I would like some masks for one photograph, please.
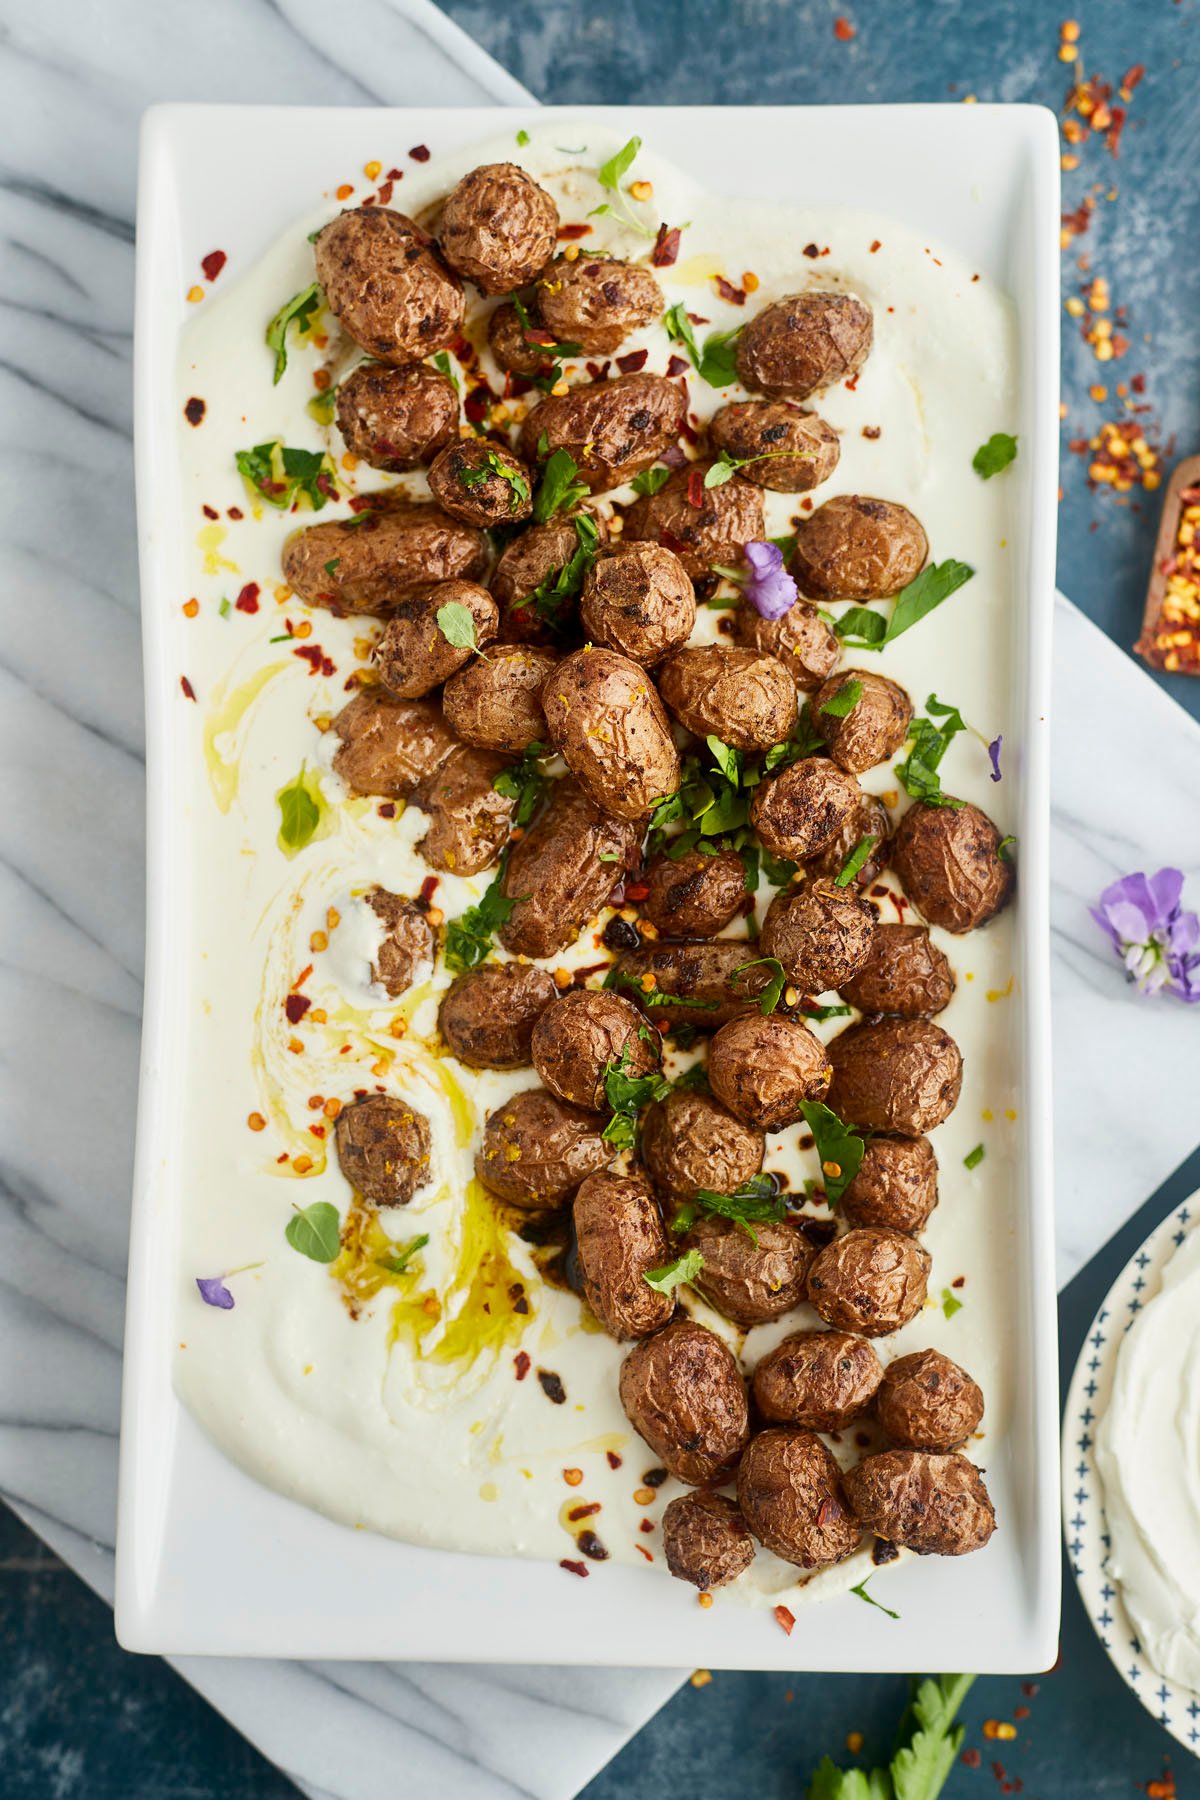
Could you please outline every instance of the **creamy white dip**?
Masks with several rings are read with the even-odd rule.
[[[234,452],[268,440],[331,451],[347,496],[391,485],[392,477],[344,464],[341,437],[309,416],[314,371],[332,356],[340,374],[356,359],[327,318],[328,345],[291,339],[286,375],[275,387],[263,328],[280,306],[314,278],[307,232],[337,210],[333,197],[204,305],[184,335],[179,371],[181,503],[195,522],[195,559],[181,575],[177,666],[195,690],[190,766],[179,778],[190,826],[190,916],[177,922],[191,990],[186,1025],[175,1036],[191,1100],[182,1119],[176,1377],[179,1393],[220,1446],[264,1483],[349,1525],[428,1545],[552,1559],[573,1558],[585,1522],[614,1559],[664,1571],[658,1523],[674,1482],[645,1502],[642,1476],[657,1460],[631,1430],[616,1397],[623,1348],[599,1331],[575,1295],[542,1280],[532,1254],[473,1180],[472,1158],[486,1114],[535,1075],[468,1072],[445,1053],[435,1029],[444,968],[393,1003],[369,979],[378,933],[356,897],[375,883],[413,897],[429,871],[414,853],[426,815],[348,796],[332,771],[329,730],[377,627],[308,609],[278,585],[283,540],[312,517],[259,507],[234,469]],[[874,308],[875,346],[859,378],[814,402],[841,435],[841,466],[815,500],[856,491],[905,502],[924,522],[934,557],[969,561],[976,577],[935,614],[869,663],[908,686],[919,711],[931,692],[959,706],[980,735],[959,737],[943,765],[947,788],[984,806],[1006,832],[1015,818],[1011,636],[1013,574],[1005,478],[983,482],[970,467],[976,447],[1015,419],[1011,313],[1005,298],[952,256],[881,217],[717,202],[647,149],[632,172],[654,182],[653,221],[688,222],[677,266],[656,271],[667,298],[728,329],[771,300],[806,287],[848,286]],[[936,933],[960,980],[944,1021],[966,1058],[961,1102],[935,1137],[943,1198],[924,1237],[935,1262],[927,1310],[878,1349],[885,1359],[933,1344],[968,1367],[988,1398],[979,1458],[1005,1433],[1011,1401],[1005,1349],[1014,1314],[1016,992],[1010,915],[963,940]],[[328,1199],[346,1216],[352,1195],[338,1168],[325,1104],[376,1087],[410,1098],[432,1123],[433,1178],[407,1208],[354,1216],[349,1250],[331,1267],[304,1259],[284,1239],[293,1207]],[[408,170],[391,203],[417,215],[478,161],[516,159],[547,184],[567,221],[582,220],[604,197],[591,173],[619,146],[611,134],[549,123],[520,148],[509,138]],[[726,1598],[798,1602],[859,1582],[870,1567],[867,1551],[810,1580],[764,1552]],[[292,858],[280,849],[278,795],[303,769],[322,805],[318,835]],[[817,1322],[807,1307],[743,1337],[685,1292],[684,1303],[739,1348],[747,1369],[786,1332]],[[793,1129],[769,1140],[768,1162],[798,1190],[817,1162]],[[485,890],[488,874],[470,881],[441,875],[434,901],[450,919]],[[644,258],[647,241],[601,217],[586,247]],[[194,1280],[233,1270],[233,1310],[206,1308]],[[621,351],[649,346],[648,370],[664,372],[672,348],[661,328],[632,335]],[[381,1272],[377,1257],[420,1233],[430,1238],[401,1276]],[[596,965],[605,916],[553,965]],[[702,420],[741,389],[716,391],[690,376],[691,409]],[[787,532],[799,497],[765,493],[769,533]],[[714,274],[740,286],[747,271],[759,282],[744,310],[717,297]],[[1007,782],[993,786],[983,743],[1005,733]],[[863,784],[898,805],[897,779],[883,766]],[[721,613],[701,607],[694,642],[716,639]],[[257,613],[228,606],[247,583],[259,584]],[[333,660],[335,674],[310,673],[301,644]],[[857,1456],[871,1428],[834,1445],[845,1461]],[[207,404],[201,427],[182,420],[190,396]],[[566,1399],[548,1398],[537,1371],[559,1377]],[[300,1019],[286,1014],[293,987],[311,1003]],[[506,1296],[519,1280],[529,1311],[515,1312]],[[970,1172],[962,1159],[981,1142],[987,1156]],[[307,637],[278,644],[287,620]]]
[[[1200,1692],[1200,1231],[1193,1229],[1164,1269],[1159,1292],[1139,1311],[1120,1344],[1111,1396],[1097,1432],[1097,1464],[1103,1484],[1105,1510],[1111,1542],[1109,1566],[1148,1661],[1163,1677]]]

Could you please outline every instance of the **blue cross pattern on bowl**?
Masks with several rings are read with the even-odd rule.
[[[1151,1715],[1194,1755],[1200,1755],[1200,1694],[1163,1678],[1147,1661],[1109,1569],[1110,1544],[1101,1479],[1095,1463],[1095,1429],[1109,1401],[1120,1343],[1139,1313],[1158,1290],[1166,1264],[1185,1240],[1200,1211],[1200,1192],[1168,1216],[1146,1239],[1108,1292],[1088,1332],[1072,1377],[1064,1415],[1062,1443],[1063,1511],[1066,1548],[1084,1607],[1115,1668]]]

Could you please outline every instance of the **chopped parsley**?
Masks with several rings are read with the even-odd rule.
[[[910,727],[908,756],[896,766],[897,779],[911,797],[934,806],[960,807],[963,802],[943,794],[938,769],[952,740],[967,728],[958,708],[940,703],[932,693],[925,704],[928,716],[915,719]]]
[[[889,619],[865,606],[850,607],[835,623],[834,631],[849,647],[880,650],[912,627],[973,577],[974,571],[968,564],[949,559],[939,564],[930,564],[897,596]]]
[[[861,871],[878,841],[876,835],[869,835],[861,838],[847,857],[835,879],[835,886],[848,887]]]
[[[315,511],[322,510],[328,500],[337,498],[333,466],[325,452],[304,450],[280,445],[277,440],[235,453],[235,463],[239,473],[257,495],[266,503],[281,510],[289,507],[297,496],[303,495]]]
[[[864,1602],[878,1609],[894,1620],[899,1620],[900,1614],[886,1607],[867,1592],[867,1584],[872,1577],[868,1576],[861,1582],[850,1589],[851,1593]]]
[[[527,307],[519,295],[514,293],[511,297],[511,302],[521,327],[523,340],[530,348],[539,351],[547,360],[550,366],[528,377],[542,392],[548,392],[563,379],[562,363],[565,359],[582,355],[582,346],[577,342],[557,342],[531,320]]]
[[[942,1291],[942,1308],[945,1318],[949,1321],[963,1306],[963,1302],[959,1300],[949,1287],[944,1287]]]
[[[973,1170],[984,1160],[986,1152],[983,1143],[978,1143],[963,1159],[963,1164],[966,1169]]]
[[[326,426],[332,424],[335,414],[338,386],[334,384],[312,396],[307,403],[306,411],[319,425]]]
[[[549,753],[545,746],[536,742],[526,747],[519,762],[503,769],[495,777],[492,784],[493,790],[516,802],[511,825],[523,828],[532,818],[545,792],[547,781],[540,768],[539,758]]]
[[[669,1294],[679,1285],[693,1281],[703,1268],[705,1259],[699,1249],[691,1249],[665,1266],[644,1272],[643,1278],[647,1284],[660,1293]]]
[[[779,959],[772,957],[762,957],[741,965],[733,971],[734,976],[756,966],[767,966],[771,972],[771,978],[758,1001],[760,1013],[765,1016],[773,1013],[778,1005],[788,983],[787,975]]]
[[[637,995],[644,1005],[651,1008],[671,1006],[701,1010],[716,1010],[719,1003],[715,1000],[709,1000],[666,992],[655,986],[648,989],[643,986],[643,977],[613,965],[607,974],[603,986],[609,990],[624,988]]]
[[[401,1274],[406,1272],[414,1255],[430,1242],[429,1234],[422,1234],[406,1240],[403,1244],[397,1245],[391,1254],[375,1259],[377,1265],[392,1274]]]
[[[752,1228],[755,1223],[778,1223],[786,1217],[786,1205],[770,1175],[760,1173],[743,1183],[730,1195],[702,1189],[678,1208],[671,1229],[676,1235],[689,1230],[698,1215],[723,1217],[732,1221],[746,1231],[757,1247],[757,1235]]]
[[[663,1097],[671,1091],[672,1084],[657,1070],[641,1076],[626,1074],[630,1051],[626,1043],[617,1062],[608,1061],[604,1074],[605,1099],[613,1114],[602,1132],[603,1139],[615,1149],[632,1148],[635,1142],[637,1117],[642,1108]]]
[[[516,142],[518,146],[523,147],[527,146],[531,141],[529,132],[523,128],[516,133]]]
[[[655,466],[640,472],[632,480],[633,491],[640,497],[649,497],[657,494],[670,478],[672,472],[670,468],[663,466]]]
[[[578,546],[568,560],[544,577],[533,592],[515,603],[513,611],[532,605],[540,619],[555,632],[564,626],[563,609],[566,601],[578,595],[595,561],[599,543],[598,527],[592,514],[580,512],[573,516]]]
[[[706,473],[703,484],[706,490],[722,486],[740,469],[762,461],[778,457],[791,457],[800,460],[811,460],[811,453],[790,449],[760,453],[750,457],[740,458],[733,457],[727,450],[722,449]]]
[[[981,478],[986,480],[1003,471],[1017,458],[1018,437],[1004,433],[995,433],[976,451],[972,461],[972,467]]]
[[[587,484],[578,480],[578,466],[567,450],[560,448],[553,451],[544,465],[533,507],[534,523],[545,523],[559,511],[571,512],[588,494]],[[539,442],[539,455],[545,454]]]
[[[530,485],[522,471],[505,461],[496,449],[488,447],[485,452],[484,461],[475,468],[461,468],[458,473],[459,484],[468,489],[482,486],[494,475],[506,482],[511,490],[510,511],[517,512],[522,504],[530,499]]]
[[[839,718],[847,718],[857,705],[863,693],[862,683],[855,678],[843,683],[820,708],[821,714]]]
[[[432,358],[433,366],[451,382],[456,392],[460,392],[460,383],[448,352],[443,350],[436,353]]]
[[[1010,864],[1015,861],[1014,851],[1018,841],[1015,835],[1010,834],[1001,838],[997,848],[997,854],[1000,860]]]
[[[685,305],[682,301],[674,304],[663,316],[663,322],[672,340],[683,344],[695,369],[709,385],[718,388],[727,386],[736,380],[736,347],[741,328],[730,331],[709,333],[701,350]]]
[[[863,1137],[821,1102],[803,1101],[800,1108],[813,1135],[822,1173],[822,1184],[830,1206],[836,1206],[859,1171],[865,1147]]]
[[[273,384],[278,384],[287,367],[287,334],[289,326],[295,325],[300,336],[312,332],[315,316],[322,306],[322,295],[318,284],[314,283],[287,302],[269,323],[265,336],[267,345],[275,354]]]
[[[446,930],[444,957],[447,968],[456,973],[463,973],[478,966],[485,961],[491,951],[493,936],[507,921],[517,901],[506,897],[501,890],[507,863],[507,851],[495,877],[477,903],[467,908],[459,918],[450,922]]]

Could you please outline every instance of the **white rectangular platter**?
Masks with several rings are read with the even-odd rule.
[[[149,764],[149,833],[147,985],[125,1370],[116,1614],[119,1639],[131,1650],[200,1654],[762,1668],[1023,1671],[1048,1667],[1055,1655],[1059,1605],[1056,1339],[1050,1146],[1048,923],[1048,718],[1058,442],[1058,144],[1052,115],[1029,107],[591,109],[395,111],[167,106],[150,112],[144,125],[138,228],[136,418]],[[912,1559],[886,1577],[892,1620],[845,1595],[802,1610],[789,1637],[763,1609],[720,1605],[702,1614],[687,1586],[611,1564],[586,1583],[568,1579],[555,1564],[424,1549],[341,1526],[258,1484],[221,1453],[180,1403],[172,1384],[179,1246],[181,1124],[205,1098],[188,1087],[188,923],[194,902],[186,803],[196,751],[194,711],[179,701],[188,630],[179,608],[196,522],[184,509],[178,463],[180,334],[200,259],[219,244],[236,276],[351,171],[425,143],[435,158],[496,135],[561,123],[575,145],[594,132],[607,147],[636,133],[711,193],[893,219],[957,254],[1009,294],[1015,313],[1017,459],[1011,481],[1005,716],[1006,815],[1021,841],[1013,994],[995,1013],[991,1054],[1003,1055],[1010,1119],[1004,1179],[986,1228],[1002,1251],[981,1278],[1005,1386],[1002,1425],[987,1441],[987,1481],[1002,1524],[986,1551],[965,1559]]]

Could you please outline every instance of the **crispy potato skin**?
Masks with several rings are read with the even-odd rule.
[[[662,944],[622,953],[614,966],[617,987],[637,1002],[655,1024],[669,1027],[683,1023],[698,1029],[716,1031],[729,1020],[757,1010],[758,999],[770,978],[761,966],[750,967],[756,952],[748,942],[720,938],[709,942]],[[649,990],[641,984],[650,976],[654,978]]]
[[[379,1207],[407,1204],[430,1177],[431,1135],[428,1120],[406,1102],[395,1097],[377,1094],[345,1106],[339,1116],[334,1135],[341,1173],[369,1205]]]
[[[856,1548],[861,1538],[861,1528],[849,1509],[837,1463],[820,1439],[809,1430],[770,1428],[755,1435],[741,1457],[737,1482],[738,1504],[752,1533],[769,1551],[802,1568],[815,1568],[842,1560]]]
[[[932,1146],[927,1138],[871,1136],[867,1141],[859,1170],[843,1194],[840,1209],[848,1224],[855,1227],[881,1227],[912,1234],[922,1231],[938,1202],[938,1163]]]
[[[477,645],[484,647],[495,638],[499,612],[488,590],[472,582],[453,580],[434,584],[402,599],[392,612],[372,655],[383,687],[399,699],[417,699],[431,692],[470,661],[474,651],[451,644],[439,627],[437,613],[447,603],[465,606],[474,620]]]
[[[893,596],[915,579],[928,557],[928,542],[922,525],[909,510],[898,503],[856,494],[833,497],[813,512],[797,530],[791,570],[803,596],[866,601]]]
[[[659,669],[658,684],[663,701],[674,716],[697,736],[715,735],[737,749],[764,750],[787,739],[797,719],[797,692],[791,673],[779,659],[745,648],[713,644],[677,649]]]
[[[769,1422],[824,1432],[841,1431],[872,1405],[885,1372],[871,1343],[862,1337],[836,1330],[807,1330],[790,1335],[761,1358],[754,1372],[752,1390],[760,1415]]]
[[[425,912],[415,902],[376,886],[365,898],[366,903],[383,925],[386,933],[371,970],[372,980],[381,984],[391,998],[397,998],[411,986],[422,964],[433,961],[437,940]]]
[[[962,1555],[984,1547],[995,1529],[995,1511],[978,1469],[962,1455],[932,1455],[913,1450],[895,1450],[862,1459],[845,1477],[847,1499],[861,1523],[879,1537],[922,1554]]]
[[[743,479],[768,490],[797,493],[809,491],[831,477],[840,457],[840,442],[837,432],[820,417],[788,401],[760,400],[730,403],[716,412],[708,430],[712,447],[738,462],[753,459],[738,471]]]
[[[980,1387],[961,1367],[937,1350],[929,1349],[897,1359],[888,1365],[876,1402],[876,1415],[881,1426],[896,1447],[944,1453],[958,1448],[977,1428],[984,1413],[984,1398]]]
[[[377,687],[360,691],[335,718],[331,728],[342,742],[333,759],[333,767],[355,794],[405,799],[446,760],[455,746],[451,733],[447,730],[439,707],[427,700],[399,701]]]
[[[675,470],[657,494],[638,497],[626,510],[623,542],[638,540],[658,542],[675,553],[692,579],[706,575],[714,564],[738,564],[747,541],[763,539],[765,525],[761,490],[735,475],[720,485],[707,490],[702,483],[713,459],[705,459]]]
[[[725,928],[737,914],[746,896],[746,869],[737,852],[725,850],[711,857],[694,850],[674,859],[662,851],[651,859],[643,878],[647,891],[641,910],[662,935],[679,938],[712,937]]]
[[[643,1175],[600,1172],[589,1176],[580,1186],[574,1199],[574,1220],[580,1267],[587,1304],[610,1335],[620,1340],[643,1338],[667,1324],[675,1310],[674,1295],[660,1293],[643,1279],[645,1273],[670,1263],[672,1253],[655,1196]]]
[[[537,459],[539,439],[545,434],[551,452],[561,447],[569,451],[579,467],[580,477],[594,493],[609,491],[651,465],[678,439],[686,407],[679,387],[661,375],[634,373],[573,387],[565,396],[548,396],[530,410],[521,429],[522,454],[531,464]]]
[[[485,964],[458,977],[444,995],[439,1008],[438,1023],[442,1039],[458,1061],[471,1068],[507,1070],[532,1066],[531,1035],[538,1016],[555,998],[558,991],[550,972],[537,966],[516,961]]]
[[[737,643],[762,655],[772,656],[783,662],[799,692],[813,692],[830,674],[840,658],[841,648],[838,639],[821,618],[817,608],[798,599],[779,620],[766,620],[744,596],[733,615],[734,635]]]
[[[503,893],[515,903],[509,918],[499,931],[500,941],[511,954],[541,958],[549,956],[575,940],[585,922],[596,916],[637,852],[637,834],[629,824],[603,814],[572,780],[556,781],[550,803],[514,848],[505,871]]]
[[[671,1576],[690,1582],[703,1592],[732,1583],[750,1566],[755,1554],[753,1540],[734,1501],[718,1493],[700,1490],[677,1496],[665,1509],[662,1519],[663,1551]]]
[[[634,1079],[657,1070],[662,1057],[656,1034],[650,1031],[651,1042],[641,1034],[647,1030],[639,1009],[618,994],[602,990],[574,989],[555,999],[540,1015],[532,1036],[533,1065],[545,1086],[559,1097],[587,1110],[610,1112],[605,1090],[605,1074],[610,1064]]]
[[[606,648],[586,648],[573,653],[556,666],[542,692],[542,702],[551,739],[585,792],[608,814],[627,821],[642,820],[656,801],[678,790],[682,765],[660,697],[645,668]]]
[[[370,361],[353,370],[337,388],[336,423],[349,451],[361,461],[381,470],[402,472],[426,465],[458,436],[459,396],[449,377],[420,363],[400,367]]]
[[[763,309],[746,324],[737,346],[738,376],[747,388],[774,398],[804,399],[854,374],[865,363],[874,336],[871,310],[855,296],[838,292],[813,291],[784,298]]]
[[[486,439],[456,440],[437,455],[428,472],[430,491],[447,514],[470,525],[484,528],[520,522],[531,517],[534,479],[529,468],[509,451]]]
[[[766,849],[775,856],[799,862],[823,850],[841,830],[849,816],[857,809],[861,792],[855,779],[824,757],[805,757],[760,782],[755,791],[750,810],[750,822]]]
[[[943,952],[932,941],[926,927],[914,925],[888,924],[878,926],[871,940],[866,956],[850,979],[837,984],[844,998],[863,1012],[912,1017],[930,1017],[944,1010],[953,996],[956,983],[951,965]]]
[[[674,1477],[692,1486],[718,1483],[727,1478],[748,1440],[749,1424],[745,1384],[734,1356],[722,1340],[689,1318],[677,1317],[660,1331],[636,1344],[620,1370],[619,1388],[621,1403],[631,1423]]]
[[[776,958],[801,992],[813,996],[844,987],[845,981],[867,960],[876,928],[874,907],[851,887],[840,888],[832,881],[820,877],[802,880],[796,887],[782,890],[773,899],[764,918],[760,940],[762,955]]]
[[[817,689],[811,701],[811,716],[815,730],[822,734],[832,761],[856,776],[888,760],[905,743],[913,715],[912,700],[899,684],[871,671],[856,668],[840,670]],[[858,682],[861,692],[851,711],[844,718],[825,711],[825,705],[847,689],[851,682]]]
[[[478,166],[463,177],[445,199],[439,225],[440,247],[448,264],[487,295],[506,294],[533,281],[553,255],[560,215],[551,196],[519,166],[507,162]]]
[[[641,1153],[657,1189],[679,1200],[690,1200],[701,1189],[729,1194],[761,1170],[764,1153],[763,1134],[743,1124],[710,1095],[677,1088],[647,1110],[643,1121]]]
[[[501,1105],[486,1119],[482,1143],[474,1158],[477,1178],[491,1193],[517,1207],[532,1210],[552,1209],[564,1205],[586,1177],[607,1167],[613,1154],[602,1138],[603,1118],[568,1105],[540,1087],[523,1091]]]
[[[693,583],[677,557],[670,551],[652,543],[621,544],[600,556],[585,580],[580,600],[580,614],[586,636],[649,668],[685,643],[695,624],[696,606]]]
[[[476,580],[486,566],[486,545],[482,534],[430,504],[389,501],[347,520],[316,524],[296,532],[285,543],[281,566],[285,580],[302,600],[340,616],[366,614],[385,618],[408,596],[445,579]]]
[[[341,213],[320,232],[314,247],[316,272],[330,310],[357,344],[384,363],[410,365],[451,344],[461,331],[465,300],[460,280],[438,258],[427,235],[406,215],[380,207],[362,207]]]
[[[540,693],[558,659],[553,652],[534,644],[490,644],[487,655],[468,664],[446,682],[441,700],[447,724],[463,742],[493,750],[519,754],[531,744],[547,741],[546,723]]]
[[[907,894],[928,922],[958,935],[971,930],[993,918],[1011,900],[1015,879],[1014,867],[999,856],[1000,833],[986,814],[972,804],[934,807],[918,801],[905,812],[892,843],[892,864]]]
[[[757,1244],[736,1221],[711,1216],[698,1219],[681,1241],[681,1250],[700,1249],[705,1265],[693,1284],[710,1304],[744,1330],[776,1318],[805,1301],[807,1271],[816,1251],[798,1220],[758,1223],[753,1227]]]
[[[826,1047],[834,1073],[828,1102],[838,1116],[865,1130],[919,1137],[941,1124],[957,1105],[962,1083],[962,1057],[952,1037],[941,1027],[927,1019],[887,1018],[857,1023],[838,1034]]]
[[[820,1317],[834,1328],[871,1338],[887,1335],[907,1324],[923,1307],[932,1258],[911,1236],[877,1228],[858,1228],[835,1239],[815,1257],[808,1274],[808,1298]]]
[[[430,813],[430,827],[416,849],[433,868],[461,876],[476,875],[496,862],[507,840],[516,803],[494,788],[495,777],[508,765],[504,757],[468,746],[456,746],[435,772],[425,778],[411,796],[413,804]]]
[[[558,599],[552,617],[546,618],[533,599],[539,585],[570,561],[580,544],[575,522],[576,514],[566,518],[556,517],[543,524],[528,526],[505,547],[493,571],[489,586],[500,609],[502,639],[507,642],[534,642],[550,644],[574,623],[578,609],[577,596]],[[607,542],[607,525],[598,515],[589,513],[601,546]]]
[[[664,294],[652,273],[644,267],[607,258],[581,256],[573,262],[560,260],[544,271],[537,285],[537,300],[540,317],[559,342],[574,342],[587,355],[607,355],[617,350],[628,334],[657,320],[665,309]]]
[[[776,1014],[748,1013],[722,1026],[712,1041],[708,1064],[710,1084],[715,1095],[744,1123],[768,1131],[781,1130],[801,1117],[801,1101],[821,1099],[829,1086],[830,1070],[824,1046],[807,1026]]]
[[[865,861],[849,885],[858,890],[869,888],[876,880],[887,863],[891,828],[890,816],[880,799],[861,790],[836,833],[820,851],[804,860],[804,870],[810,875],[837,879],[849,857],[865,837],[874,839]]]

